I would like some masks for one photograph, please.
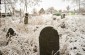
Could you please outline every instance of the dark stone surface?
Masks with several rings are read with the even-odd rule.
[[[59,36],[57,30],[53,29],[53,27],[46,27],[40,32],[39,41],[40,51],[40,55],[52,55],[52,52],[53,54],[59,50]],[[56,55],[61,55],[59,53]]]
[[[0,50],[0,55],[2,55],[2,52]]]

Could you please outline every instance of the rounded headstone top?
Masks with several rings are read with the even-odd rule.
[[[28,13],[25,13],[25,16],[28,16]]]
[[[58,31],[52,27],[50,26],[46,26],[48,27],[43,28],[40,33],[40,36],[44,36],[45,33],[47,36],[48,37],[51,35],[57,35],[58,37]],[[49,34],[50,34],[50,35],[49,35]]]

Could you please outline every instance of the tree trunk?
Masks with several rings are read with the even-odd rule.
[[[1,26],[1,18],[2,16],[0,11],[0,13],[0,28]]]
[[[28,24],[28,18],[27,7],[27,0],[25,0],[25,4],[26,10],[24,21],[24,24]]]
[[[16,9],[12,8],[13,9],[12,13],[13,11],[13,15],[14,15],[14,11]]]
[[[27,0],[25,0],[25,3],[26,11],[27,13]]]
[[[79,15],[80,13],[80,0],[79,1]]]
[[[20,18],[21,16],[21,8],[20,10]]]
[[[4,0],[5,10],[5,17],[6,15],[6,0]]]
[[[1,17],[0,19],[0,28],[1,26]]]

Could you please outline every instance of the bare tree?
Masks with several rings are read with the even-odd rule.
[[[16,7],[15,6],[17,2],[19,2],[23,4],[24,4],[24,6],[26,14],[27,14],[28,7],[34,6],[38,4],[41,0],[1,0],[4,2],[5,6],[5,13],[6,13],[8,6],[7,8],[7,4],[11,4],[9,5],[11,6],[13,15],[14,15],[14,12]],[[26,17],[29,16],[28,14]],[[28,18],[24,18],[27,19],[28,21]],[[20,5],[21,5],[22,4],[20,4]],[[10,10],[10,9],[9,8],[9,10]],[[21,12],[21,9],[20,10]],[[21,14],[20,13],[20,15],[21,15]]]
[[[53,7],[49,7],[46,12],[49,13],[53,14],[57,12],[57,10]]]
[[[30,8],[29,7],[37,5],[40,1],[41,3],[41,0],[20,0],[21,3],[25,4],[25,11],[27,12],[28,9],[26,8]]]
[[[68,4],[67,8],[68,14],[70,9],[69,5]]]
[[[14,14],[15,4],[19,1],[19,2],[24,4],[25,6],[25,11],[26,13],[28,9],[27,8],[38,4],[41,0],[2,0],[4,2],[5,6],[5,13],[8,7],[7,4],[11,4],[10,5],[12,9],[13,14]]]
[[[28,9],[26,9],[30,6],[34,6],[38,4],[40,0],[20,0],[22,4],[23,2],[25,5],[25,10],[26,14],[25,12],[24,24],[28,24],[28,18],[29,14],[27,12]]]
[[[5,6],[4,5],[5,9],[5,14],[8,10],[6,9],[9,9],[11,13],[12,12],[13,12],[13,16],[14,14],[14,5],[16,4],[17,0],[2,0],[2,2]],[[9,6],[10,6],[10,7],[9,8]],[[12,8],[12,11],[11,10]]]
[[[80,12],[82,5],[84,9],[85,5],[85,0],[63,0],[66,1],[70,1],[75,4],[76,4],[77,7],[78,5],[79,12],[80,14]]]

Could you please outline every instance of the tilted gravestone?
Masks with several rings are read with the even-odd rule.
[[[15,31],[11,28],[9,28],[7,33],[6,36],[6,37],[8,40],[6,45],[8,45],[8,44],[11,39],[11,37],[16,35]]]
[[[16,34],[15,31],[11,28],[9,28],[7,33],[6,36],[7,38],[13,36],[17,35]]]
[[[57,52],[59,49],[59,36],[57,30],[56,30],[52,27],[46,27],[40,32],[39,41],[39,45],[40,49],[39,47],[40,51],[40,55],[54,55],[55,53],[58,54],[56,55],[60,55],[58,51],[58,53],[55,52]]]

